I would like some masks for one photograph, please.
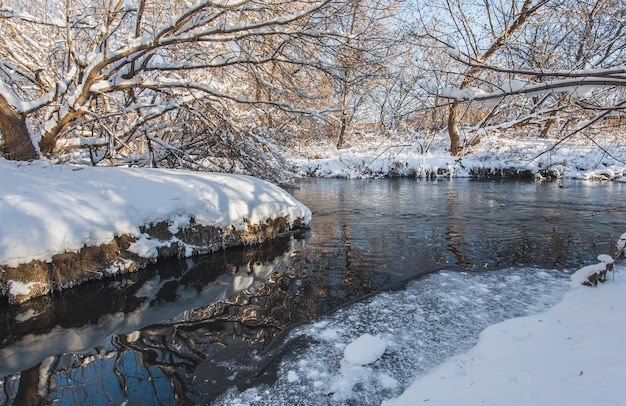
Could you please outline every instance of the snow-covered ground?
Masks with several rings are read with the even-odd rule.
[[[414,382],[399,398],[382,403],[387,406],[398,405],[413,405],[426,402],[435,405],[620,405],[624,404],[623,384],[626,373],[626,351],[623,346],[626,341],[626,267],[621,267],[615,276],[615,283],[606,283],[596,288],[585,287],[568,292],[560,303],[541,314],[509,320],[492,326],[482,332],[476,346],[466,353],[453,357]]]
[[[55,254],[110,242],[117,235],[129,234],[140,238],[131,248],[141,255],[148,258],[156,256],[155,244],[160,244],[140,232],[140,227],[154,222],[169,221],[172,234],[187,225],[192,217],[198,224],[226,229],[229,225],[244,230],[247,223],[257,224],[283,216],[292,222],[299,218],[310,221],[311,211],[278,186],[249,176],[156,169],[91,167],[64,165],[52,165],[42,161],[30,163],[16,163],[0,158],[0,240],[0,264],[14,266],[34,260],[48,260]]]
[[[509,174],[521,172],[531,176],[546,176],[585,179],[620,179],[626,182],[626,143],[620,133],[594,135],[594,142],[581,136],[561,141],[553,139],[539,139],[534,136],[512,138],[501,134],[489,133],[483,136],[480,143],[472,148],[472,153],[459,157],[452,157],[446,149],[447,141],[445,134],[441,133],[434,137],[423,135],[381,137],[370,134],[352,135],[342,149],[337,150],[332,140],[322,139],[298,145],[287,153],[288,160],[294,164],[299,175],[304,176],[351,178],[397,176],[430,177],[466,177],[487,171],[494,173],[504,169]]]

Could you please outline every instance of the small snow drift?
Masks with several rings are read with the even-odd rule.
[[[356,385],[370,379],[375,374],[370,364],[373,364],[383,356],[388,346],[388,341],[380,336],[375,336],[365,333],[360,336],[345,347],[343,353],[343,358],[340,362],[340,373],[334,378],[327,394],[332,394],[334,400],[343,402],[348,400]],[[381,378],[387,385],[394,386],[393,377],[379,377],[375,380],[381,382]]]
[[[626,247],[626,233],[623,233],[619,238],[616,245],[618,251],[614,260],[612,256],[605,254],[600,254],[597,258],[599,263],[586,266],[580,269],[571,276],[570,288],[576,289],[582,285],[591,286],[596,286],[598,282],[602,282],[606,281],[606,273],[613,270],[614,263],[622,257],[624,256],[624,251]]]
[[[606,279],[606,273],[614,268],[613,267],[614,260],[610,255],[602,254],[597,257],[600,262],[596,264],[591,264],[580,269],[571,276],[570,288],[575,289],[583,285],[588,286],[596,286],[598,282],[604,282]]]
[[[387,340],[383,339],[378,336],[373,336],[366,333],[357,338],[344,349],[344,359],[351,364],[360,366],[372,364],[382,357],[386,350],[388,344]]]

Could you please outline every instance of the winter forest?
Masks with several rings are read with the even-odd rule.
[[[13,160],[31,160],[41,156],[60,163],[161,167],[248,173],[279,182],[285,175],[284,149],[321,139],[340,150],[349,137],[366,132],[384,138],[420,133],[420,151],[427,152],[434,140],[444,141],[450,156],[469,154],[490,133],[548,139],[555,145],[575,136],[594,144],[598,134],[617,133],[623,126],[625,101],[626,5],[622,0],[425,1],[419,0],[222,0],[213,1],[79,0],[3,0],[0,4],[0,127],[3,157]]]
[[[0,404],[344,405],[449,404],[619,404],[626,365],[626,266],[624,259],[626,240],[626,0],[0,0]]]

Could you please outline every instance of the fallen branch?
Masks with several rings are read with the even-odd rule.
[[[574,290],[582,285],[589,286],[597,286],[598,282],[602,283],[606,281],[607,272],[613,271],[614,263],[625,255],[626,243],[626,233],[623,233],[618,240],[616,245],[618,251],[615,257],[605,254],[601,254],[596,258],[600,261],[599,263],[586,266],[580,269],[571,276],[570,283],[570,287]]]

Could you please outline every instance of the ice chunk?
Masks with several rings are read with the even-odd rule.
[[[385,339],[365,333],[348,345],[344,350],[344,359],[348,362],[355,365],[367,365],[376,362],[385,353],[388,343],[389,342]]]

